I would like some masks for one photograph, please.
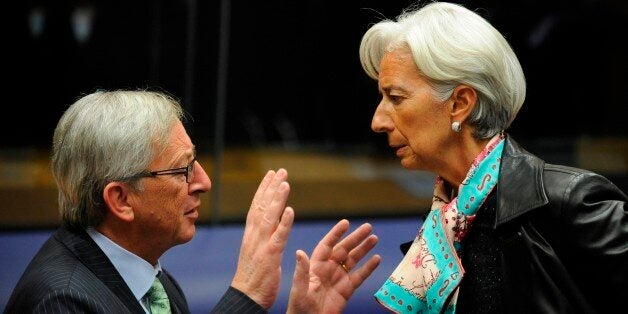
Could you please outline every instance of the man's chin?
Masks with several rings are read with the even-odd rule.
[[[192,240],[195,234],[195,226],[193,223],[189,226],[186,226],[186,228],[185,232],[181,233],[179,238],[178,239],[177,244],[183,244],[188,242]]]

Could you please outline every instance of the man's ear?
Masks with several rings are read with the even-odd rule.
[[[452,121],[457,121],[461,123],[467,120],[468,117],[471,113],[477,102],[477,94],[474,88],[467,85],[461,84],[456,87],[453,92],[450,99],[452,100],[451,107],[451,111]]]
[[[131,187],[127,184],[122,182],[110,182],[105,187],[103,193],[103,198],[110,215],[125,222],[131,222],[134,218],[134,212],[129,200],[129,195],[131,191]]]

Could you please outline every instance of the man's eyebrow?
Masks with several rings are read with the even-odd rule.
[[[192,147],[192,149],[191,153],[187,152],[184,155],[186,163],[187,162],[189,162],[194,159],[197,158],[197,154],[196,149],[195,147]]]
[[[191,152],[187,151],[183,152],[178,158],[177,156],[177,163],[184,162],[188,162],[197,157],[196,147],[194,145]]]

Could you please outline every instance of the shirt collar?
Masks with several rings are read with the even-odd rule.
[[[162,270],[159,260],[154,267],[145,260],[123,248],[90,226],[86,231],[88,234],[96,243],[108,258],[119,273],[138,301],[140,301],[148,291],[157,275]]]

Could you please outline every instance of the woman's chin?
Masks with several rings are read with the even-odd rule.
[[[408,170],[420,170],[420,168],[415,159],[406,157],[406,158],[401,159],[401,161],[400,162],[402,167]]]

